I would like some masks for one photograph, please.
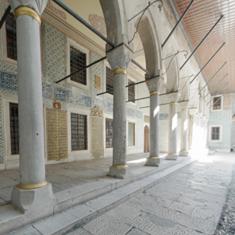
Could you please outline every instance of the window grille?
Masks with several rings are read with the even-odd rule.
[[[134,103],[135,103],[135,86],[129,86],[128,89],[128,100]],[[129,80],[128,81],[128,85],[133,84],[135,83]]]
[[[72,75],[71,76],[71,80],[82,84],[85,85],[87,84],[87,78],[86,80],[87,70],[82,68],[84,68],[86,65],[86,54],[78,50],[73,47],[70,47],[70,70],[71,74],[77,71],[82,69],[83,70]]]
[[[113,146],[113,125],[112,127],[113,123],[113,120],[108,118],[106,118],[106,148],[112,148]]]
[[[7,52],[7,57],[14,60],[17,60],[17,49],[16,32],[16,22],[15,18],[13,14],[9,14],[6,20],[6,34]]]
[[[220,140],[220,127],[212,127],[211,130],[211,140]]]
[[[18,104],[14,103],[10,103],[9,107],[10,121],[10,131],[11,149],[11,154],[16,155],[14,154],[19,154],[19,127],[18,110]]]
[[[111,69],[110,68],[106,66],[106,92],[113,95],[113,74]]]
[[[88,116],[79,114],[73,113],[71,113],[71,145],[72,151],[85,150],[87,150],[87,117]]]
[[[217,97],[213,97],[213,110],[220,110],[222,107],[222,101],[221,96]]]

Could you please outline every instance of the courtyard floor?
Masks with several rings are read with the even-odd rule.
[[[183,168],[160,180],[153,186],[133,196],[127,200],[103,214],[82,225],[75,226],[65,234],[74,235],[104,235],[108,234],[117,235],[181,235],[213,235],[224,208],[225,215],[222,214],[222,225],[224,220],[223,218],[230,215],[230,220],[232,216],[230,210],[232,210],[234,217],[234,205],[231,207],[235,201],[234,196],[234,185],[231,194],[227,194],[230,183],[235,161],[235,155],[225,155],[208,156],[207,160],[195,162]],[[228,221],[225,230],[218,227],[216,234],[224,234],[229,235],[235,234],[234,230],[234,224],[230,221],[230,228],[228,228]],[[231,200],[225,204],[226,200],[226,196]]]
[[[128,174],[124,180],[113,179],[106,176],[108,169],[111,164],[111,158],[67,163],[47,166],[47,180],[52,183],[57,203],[54,215],[30,224],[9,234],[14,235],[64,234],[73,235],[166,235],[206,235],[233,234],[234,215],[232,206],[235,200],[232,189],[234,180],[235,154],[215,154],[193,161],[189,158],[179,157],[177,161],[169,161],[162,159],[159,167],[144,167],[144,160],[149,155],[143,154],[128,155]],[[0,191],[3,203],[0,207],[0,216],[2,207],[7,207],[6,203],[10,200],[10,192],[12,188],[18,181],[18,170],[7,170],[0,173]]]
[[[124,184],[130,180],[153,173],[166,168],[174,164],[185,160],[185,157],[179,158],[176,162],[168,161],[162,159],[160,167],[144,167],[145,161],[149,154],[139,153],[141,154],[136,154],[128,155],[128,168],[127,175],[125,180],[120,180],[111,178],[106,176],[110,167],[112,162],[112,157],[97,159],[76,161],[74,162],[61,163],[48,165],[46,167],[46,175],[47,181],[51,183],[53,188],[53,191],[59,201],[69,197],[69,193],[74,195],[78,193],[82,195],[89,193],[91,189],[96,190],[115,184]],[[7,170],[0,171],[0,206],[9,203],[11,196],[11,192],[14,185],[18,184],[19,180],[19,173],[18,169],[13,169]],[[162,153],[161,158],[165,157]]]

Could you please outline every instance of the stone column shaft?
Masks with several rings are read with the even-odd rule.
[[[178,119],[176,109],[176,104],[175,102],[171,102],[169,105],[169,117],[168,134],[168,154],[166,158],[166,159],[171,160],[176,160],[177,156],[177,128],[178,124],[177,121]]]
[[[159,89],[159,80],[153,79],[147,83],[150,93],[150,154],[145,164],[147,166],[159,166],[160,162],[159,153],[159,115],[160,111],[159,98],[158,87]]]
[[[43,114],[42,83],[40,37],[40,15],[48,2],[45,0],[32,1],[24,0],[12,0],[11,2],[12,8],[15,12],[17,28],[17,67],[19,110],[20,158],[20,183],[12,190],[12,201],[13,205],[24,212],[30,211],[30,219],[33,220],[37,218],[53,213],[53,199],[52,186],[45,181],[45,160]]]
[[[181,112],[181,146],[180,155],[182,156],[186,156],[188,155],[189,141],[189,124],[188,111],[187,109],[183,109]]]
[[[126,86],[127,72],[127,67],[130,60],[130,54],[129,50],[124,46],[120,46],[107,54],[109,62],[112,68],[113,76],[113,87],[114,91],[113,98],[113,163],[109,171],[108,175],[112,177],[119,178],[124,178],[126,171],[127,166],[126,161],[126,89],[125,84]]]
[[[113,103],[114,107],[113,112],[113,134],[114,132],[113,141],[113,165],[126,165],[126,101],[125,96],[126,90],[125,86],[126,76],[125,72],[121,73],[117,73],[117,70],[113,69],[114,75],[114,79],[113,83],[114,87],[114,96]]]
[[[19,122],[20,144],[20,158],[21,186],[32,184],[45,184],[44,140],[43,115],[42,90],[41,70],[40,39],[40,23],[28,16],[23,16],[17,16],[17,38],[18,82],[19,112]]]

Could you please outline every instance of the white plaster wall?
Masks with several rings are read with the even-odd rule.
[[[225,95],[223,95],[223,106],[221,111],[213,111],[211,106],[208,132],[209,133],[208,138],[208,147],[213,150],[220,151],[230,151],[231,148],[233,144],[233,140],[232,136],[234,136],[234,122],[232,122],[233,108],[233,103],[232,105],[233,98],[234,97],[229,94]],[[221,126],[222,133],[220,141],[214,141],[210,140],[210,127],[213,126]]]

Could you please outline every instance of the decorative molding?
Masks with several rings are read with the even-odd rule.
[[[47,8],[45,9],[49,9],[47,10],[51,11],[56,15],[64,20],[68,20],[67,19],[66,13],[62,10],[61,10],[57,7],[56,6],[52,1],[53,0],[49,0],[48,5],[47,3]]]
[[[103,117],[103,109],[102,108],[98,106],[94,106],[91,110],[90,116]]]

